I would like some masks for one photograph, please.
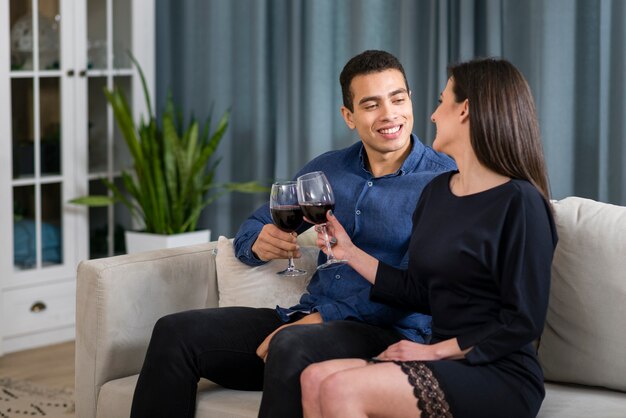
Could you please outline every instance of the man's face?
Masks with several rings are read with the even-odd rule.
[[[410,145],[410,136],[413,125],[413,115],[410,94],[407,90],[404,78],[400,70],[390,69],[385,71],[356,76],[351,82],[351,90],[353,97],[353,112],[343,106],[341,110],[345,120],[350,129],[356,129],[366,149],[369,158],[375,158],[377,153],[383,158],[396,154],[401,155]]]

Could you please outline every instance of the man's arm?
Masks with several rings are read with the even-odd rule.
[[[264,261],[255,256],[252,247],[256,241],[264,225],[272,223],[269,208],[269,204],[266,203],[260,207],[245,221],[242,224],[234,239],[234,246],[236,257],[245,264],[252,266],[264,264]]]
[[[283,259],[289,258],[290,252],[295,259],[301,256],[294,236],[279,229],[273,225],[269,207],[269,203],[265,203],[254,212],[241,226],[234,239],[234,246],[236,257],[245,264],[253,266],[261,265],[270,260],[278,258]],[[294,180],[302,174],[323,169],[318,163],[323,155],[306,164],[295,176]],[[310,228],[310,224],[303,223],[297,232],[298,234]]]

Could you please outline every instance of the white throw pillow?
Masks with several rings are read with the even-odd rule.
[[[554,256],[550,297],[547,319],[539,348],[539,358],[547,380],[599,386],[626,391],[626,327],[624,323],[626,312],[624,305],[626,298],[626,208],[576,197],[569,197],[553,203],[559,240]]]
[[[278,305],[284,307],[289,307],[298,303],[316,269],[316,262],[319,249],[315,247],[302,245],[306,237],[300,240],[302,257],[294,260],[295,266],[308,272],[305,276],[287,277],[278,276],[276,272],[283,270],[287,267],[287,259],[274,260],[260,266],[251,267],[238,260],[235,256],[232,240],[220,235],[217,246],[216,265],[220,307],[235,306],[242,306],[274,308]]]

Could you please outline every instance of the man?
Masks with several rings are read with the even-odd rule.
[[[202,376],[228,388],[247,390],[264,390],[259,417],[294,418],[302,415],[299,379],[301,371],[311,363],[335,358],[375,356],[391,344],[405,338],[423,342],[430,330],[430,318],[420,314],[403,311],[369,300],[370,285],[348,265],[317,271],[298,305],[290,308],[264,309],[241,307],[209,309],[178,313],[161,318],[156,324],[136,389],[131,417],[163,416],[194,417],[197,380]],[[345,149],[326,153],[309,162],[297,175],[317,170],[324,171],[332,186],[335,196],[335,214],[356,245],[390,265],[405,267],[411,227],[411,216],[423,187],[436,175],[456,168],[451,159],[426,147],[412,134],[413,120],[410,92],[403,68],[395,57],[383,51],[366,51],[349,60],[340,76],[343,98],[342,115],[349,128],[357,131],[361,141]],[[251,265],[299,254],[295,236],[281,231],[272,224],[268,205],[264,205],[243,223],[235,239],[235,249],[240,260]],[[324,255],[320,253],[319,262],[323,262]]]

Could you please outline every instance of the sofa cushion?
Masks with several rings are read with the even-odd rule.
[[[552,271],[552,280],[548,313],[545,328],[539,345],[539,357],[547,380],[599,386],[626,391],[626,330],[624,326],[626,291],[626,208],[575,197],[569,197],[553,204],[559,240],[555,253]]]
[[[536,418],[587,418],[591,417],[612,418],[623,418],[626,410],[626,393],[619,392],[585,386],[566,384],[546,383],[545,387],[546,395],[543,401],[539,412]]]
[[[239,261],[235,256],[232,240],[220,235],[217,246],[216,265],[220,307],[233,306],[267,307],[274,308],[278,305],[285,307],[293,306],[298,303],[301,296],[306,291],[306,287],[316,269],[316,261],[319,249],[313,246],[301,245],[302,258],[294,259],[296,267],[308,271],[306,275],[294,277],[279,277],[276,272],[283,270],[287,267],[287,259],[274,260],[260,266],[251,267]]]
[[[257,416],[261,398],[261,391],[240,391],[226,389],[206,379],[200,379],[197,393],[195,418],[251,418]],[[110,381],[103,385],[99,393],[97,414],[97,418],[112,418],[129,417],[134,389],[139,375],[134,375]]]

